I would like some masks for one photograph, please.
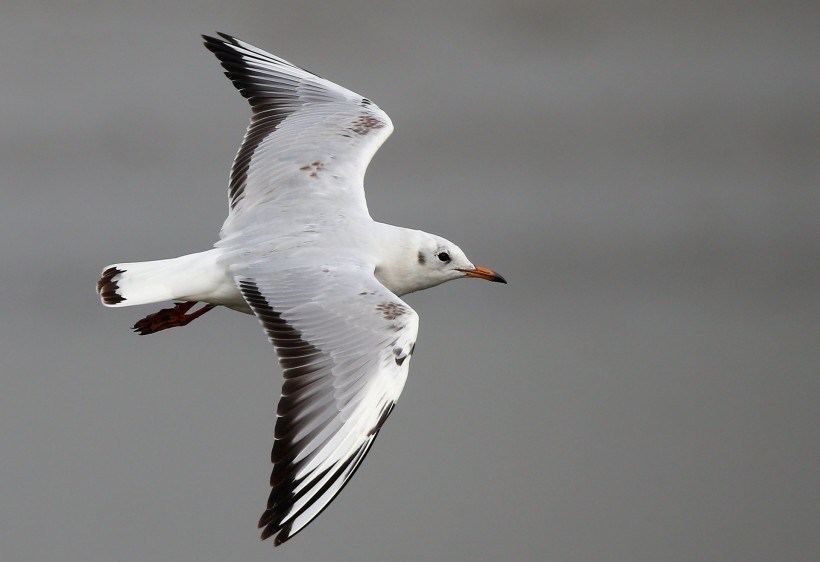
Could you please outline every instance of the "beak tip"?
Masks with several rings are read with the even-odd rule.
[[[465,277],[471,277],[478,278],[493,282],[507,284],[506,279],[502,276],[494,271],[483,267],[476,266],[474,269],[466,270],[468,269],[458,269],[465,274]]]

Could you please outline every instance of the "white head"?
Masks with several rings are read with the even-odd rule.
[[[468,277],[474,277],[496,282],[507,283],[502,276],[489,269],[473,265],[457,245],[441,237],[421,231],[405,231],[406,233],[413,232],[412,242],[406,246],[402,252],[402,257],[388,271],[376,272],[382,283],[398,295],[404,294],[432,287],[451,280]]]

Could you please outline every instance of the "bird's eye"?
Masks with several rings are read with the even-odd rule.
[[[451,258],[447,252],[442,252],[437,255],[437,256],[440,261],[445,262],[449,262]]]

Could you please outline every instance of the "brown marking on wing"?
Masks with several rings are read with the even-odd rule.
[[[351,127],[348,130],[360,136],[364,136],[370,133],[371,131],[380,129],[385,127],[385,123],[379,119],[369,114],[366,114],[359,117],[353,122]]]
[[[401,316],[408,313],[408,309],[404,306],[395,302],[384,302],[376,306],[376,310],[380,311],[384,319],[391,321],[395,320]]]
[[[324,169],[325,165],[322,161],[315,161],[299,168],[300,171],[306,172],[310,172],[309,175],[311,178],[318,179],[318,173]]]

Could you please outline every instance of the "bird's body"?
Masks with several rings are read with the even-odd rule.
[[[210,250],[167,260],[115,264],[105,269],[97,287],[104,304],[114,307],[177,300],[177,307],[149,315],[134,327],[143,334],[183,325],[218,305],[258,316],[277,352],[285,379],[278,409],[272,460],[274,464],[268,508],[259,521],[263,539],[275,534],[279,545],[307,525],[339,492],[364,457],[403,389],[416,339],[418,315],[398,297],[464,276],[504,281],[493,271],[474,266],[457,246],[439,236],[373,221],[367,209],[362,182],[368,162],[393,128],[388,116],[370,101],[239,40],[222,34],[220,38],[205,37],[205,46],[219,57],[228,77],[250,102],[254,115],[231,171],[229,216],[223,225],[219,241]],[[187,314],[196,302],[207,303],[204,309]]]

